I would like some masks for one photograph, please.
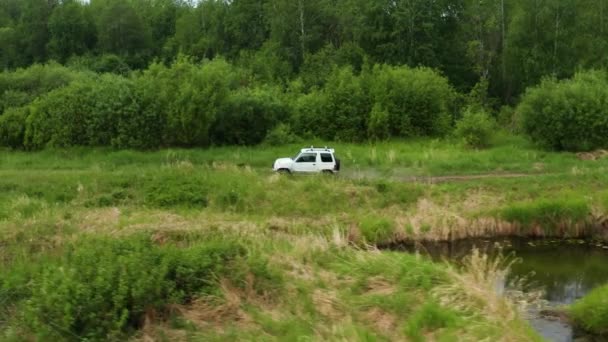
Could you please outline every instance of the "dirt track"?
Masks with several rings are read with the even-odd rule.
[[[461,182],[473,180],[488,179],[499,179],[522,178],[533,177],[547,175],[547,173],[490,173],[486,174],[464,175],[432,176],[413,176],[391,175],[384,175],[375,170],[359,170],[350,172],[348,171],[341,174],[344,177],[352,179],[389,179],[394,181],[398,181],[414,183],[421,183],[432,184],[454,182]]]
[[[424,183],[441,183],[463,181],[482,179],[495,179],[516,178],[535,177],[533,176],[546,175],[544,174],[536,174],[514,173],[498,173],[494,174],[467,175],[451,176],[442,176],[428,177],[420,176],[401,178],[397,178],[395,179],[409,182]]]

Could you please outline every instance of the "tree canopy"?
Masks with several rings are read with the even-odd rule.
[[[260,70],[261,76],[276,79],[292,79],[314,61],[318,64],[348,63],[357,70],[361,61],[337,61],[336,55],[327,54],[328,48],[343,54],[355,53],[375,63],[384,64],[432,67],[443,73],[457,89],[468,91],[482,80],[486,80],[490,96],[504,103],[513,103],[526,87],[538,84],[544,76],[569,77],[579,68],[604,68],[608,62],[608,0],[276,0],[205,0],[197,1],[173,0],[0,0],[0,37],[1,63],[6,70],[52,59],[63,63],[73,56],[100,56],[108,54],[119,56],[133,69],[146,68],[154,59],[169,63],[181,53],[200,60],[222,56],[229,62],[271,67],[273,71]]]

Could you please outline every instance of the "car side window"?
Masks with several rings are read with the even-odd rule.
[[[331,163],[333,162],[333,158],[332,158],[331,154],[327,153],[321,153],[321,161],[324,163]]]
[[[298,163],[309,163],[316,162],[316,153],[304,153],[300,155],[296,161]]]

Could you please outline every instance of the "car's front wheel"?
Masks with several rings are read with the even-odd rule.
[[[280,174],[289,174],[292,172],[288,169],[282,168],[283,169],[279,169],[277,172]]]

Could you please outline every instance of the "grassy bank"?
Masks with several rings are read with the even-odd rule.
[[[583,329],[589,332],[604,338],[608,335],[608,285],[601,287],[594,290],[570,307],[569,312],[574,322]]]
[[[295,153],[297,146],[262,149],[228,148],[147,152],[80,149],[31,153],[9,152],[0,154],[0,261],[4,271],[0,277],[0,327],[3,339],[117,339],[132,338],[225,340],[230,339],[315,339],[458,340],[501,339],[517,341],[535,339],[513,305],[494,294],[492,279],[482,277],[475,267],[458,271],[413,255],[379,251],[369,247],[398,241],[455,239],[460,237],[501,235],[566,236],[604,236],[608,198],[606,169],[607,160],[581,161],[574,155],[537,152],[519,138],[506,138],[493,149],[477,152],[438,141],[392,142],[371,146],[338,145],[345,170],[341,176],[279,176],[268,171],[274,158]],[[493,177],[442,182],[403,182],[402,176],[442,176],[458,174],[502,173],[508,171],[531,173],[535,176],[516,178]],[[480,288],[468,285],[477,283],[487,284]]]
[[[10,247],[11,253],[3,255],[4,271],[0,280],[3,309],[0,313],[3,340],[101,340],[143,339],[176,340],[239,340],[248,339],[289,340],[307,338],[318,340],[337,339],[360,340],[477,340],[486,338],[517,341],[537,339],[520,319],[516,307],[494,293],[494,278],[474,269],[456,270],[412,255],[353,248],[337,230],[331,240],[314,234],[296,236],[272,231],[263,232],[236,226],[205,230],[187,227],[170,229],[164,227],[143,228],[137,233],[116,231],[88,234],[64,222],[62,227],[34,233],[26,229],[11,236],[4,234],[2,243]],[[36,235],[36,243],[28,238],[28,234]]]

